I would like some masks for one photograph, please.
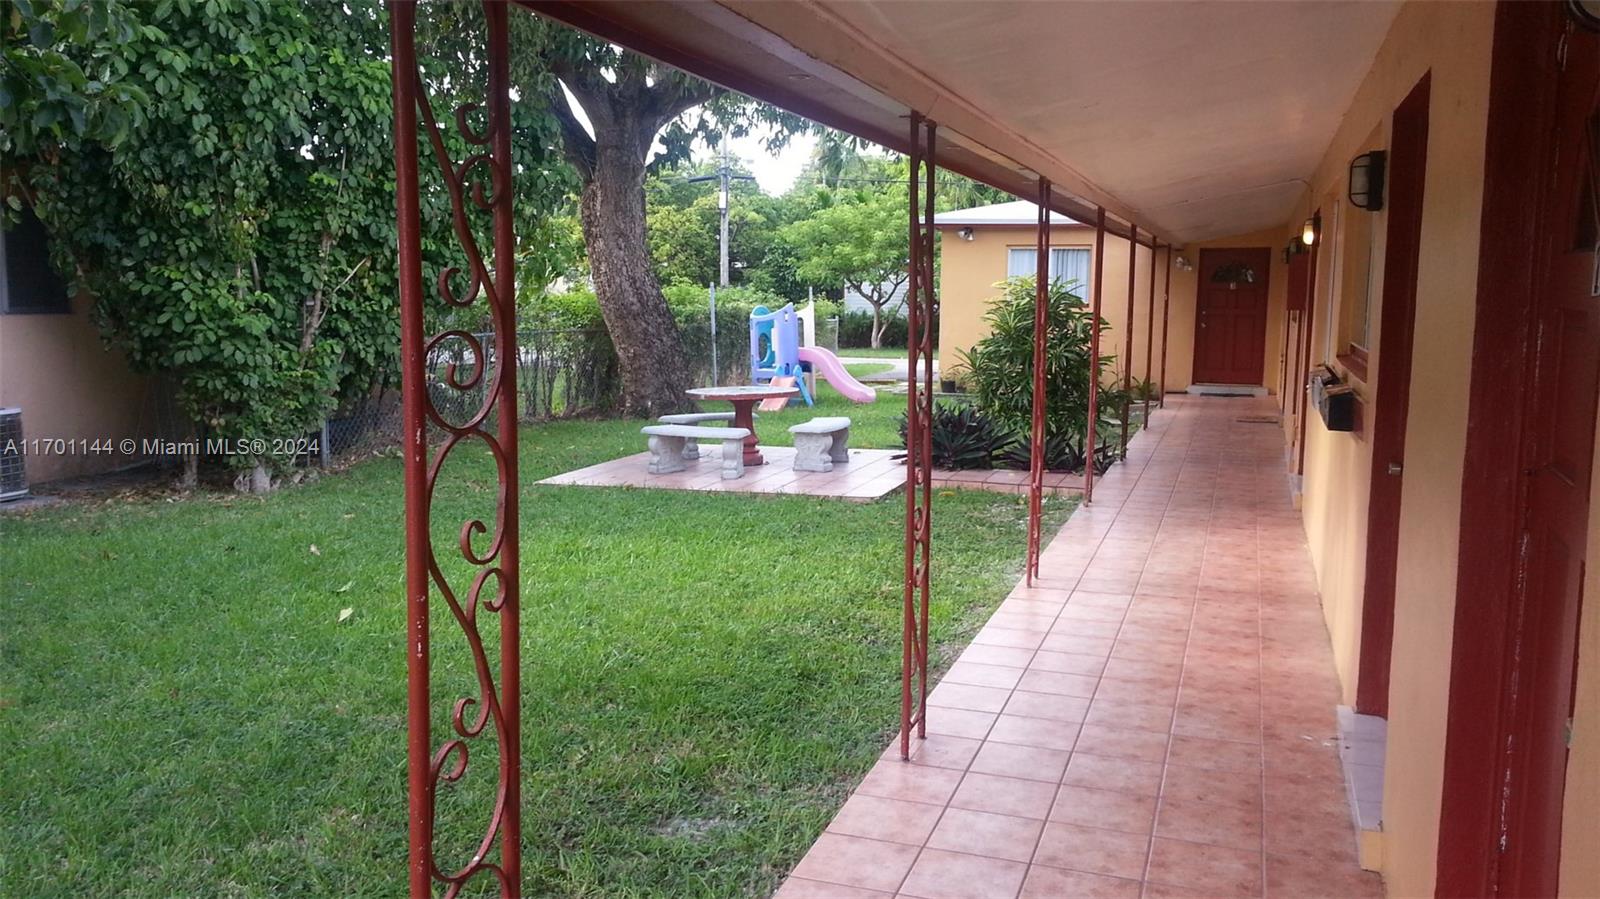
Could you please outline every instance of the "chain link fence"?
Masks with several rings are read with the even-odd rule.
[[[518,332],[517,389],[520,421],[605,413],[613,409],[620,394],[621,380],[614,349],[604,330],[574,329],[523,329]],[[474,333],[471,341],[459,338],[440,341],[428,355],[429,391],[434,407],[445,421],[459,424],[471,419],[485,403],[495,356],[493,332]],[[357,400],[345,404],[324,422],[322,464],[388,450],[399,442],[401,435],[401,402],[398,388],[375,388]],[[477,356],[480,348],[487,368],[481,368]]]
[[[619,364],[609,336],[603,329],[556,329],[529,328],[518,331],[517,388],[521,422],[610,413],[617,407],[622,387]],[[386,451],[398,444],[401,436],[400,392],[395,387],[375,387],[359,398],[344,404],[326,420],[319,443],[321,456],[304,461],[326,465]],[[693,383],[704,386],[748,383],[750,375],[749,314],[741,309],[719,310],[714,337],[709,314],[680,325],[680,337]],[[491,370],[495,360],[493,332],[478,332],[471,341],[459,339],[441,341],[428,356],[429,390],[435,407],[446,421],[458,423],[470,420],[483,405],[489,385],[487,372],[478,372],[477,351],[480,347]],[[838,352],[839,319],[829,318],[816,322],[817,345]],[[468,385],[464,390],[452,388],[451,382]]]

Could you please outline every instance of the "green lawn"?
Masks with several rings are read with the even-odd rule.
[[[875,349],[864,347],[860,348],[841,348],[836,354],[841,357],[906,359],[907,349],[903,347],[884,347]]]
[[[855,363],[844,366],[848,373],[856,377],[875,375],[890,371],[895,367],[891,364],[886,362],[874,362],[870,363]]]
[[[263,499],[224,496],[89,503],[0,516],[0,741],[0,896],[397,896],[405,891],[404,675],[400,463],[386,457]],[[798,859],[890,737],[898,715],[903,501],[898,494],[868,505],[815,499],[530,486],[540,477],[643,449],[637,422],[564,422],[526,427],[522,447],[524,880],[528,896],[740,896],[766,893]],[[937,499],[932,640],[944,665],[1015,582],[1024,548],[1025,504],[1017,496],[941,491]],[[492,477],[484,450],[466,447],[434,509],[438,548],[448,560],[463,516],[488,514]],[[473,772],[441,800],[441,864],[460,865],[480,831],[492,754],[473,749]],[[820,404],[762,416],[763,438],[786,443],[785,423],[815,414],[852,414],[857,446],[895,446],[896,397],[857,407],[828,391]],[[434,601],[436,734],[467,682],[468,660],[456,626]],[[1051,498],[1046,504],[1052,533],[1072,504]],[[444,563],[458,586],[464,568]]]

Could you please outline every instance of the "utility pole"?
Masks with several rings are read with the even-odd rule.
[[[719,216],[720,220],[719,279],[720,286],[729,287],[730,268],[729,257],[729,233],[730,183],[735,180],[755,181],[752,176],[732,173],[731,162],[728,150],[730,139],[728,132],[723,131],[716,174],[685,179],[685,184],[715,180],[719,182]]]
[[[728,135],[724,132],[721,150],[721,159],[718,169],[720,183],[719,204],[720,226],[720,242],[719,263],[720,285],[725,287],[729,285],[729,170],[727,149]]]

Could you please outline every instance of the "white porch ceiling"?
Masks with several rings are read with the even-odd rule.
[[[941,124],[941,162],[1029,198],[1032,173],[1044,174],[1070,198],[1051,206],[1082,221],[1100,203],[1116,218],[1181,243],[1258,230],[1285,223],[1371,64],[1400,4],[1397,0],[1083,2],[1074,0],[799,0],[792,2],[693,0],[568,2],[521,0],[531,7],[706,77],[895,147],[909,109],[919,110]]]
[[[1395,2],[1319,0],[1312,2],[1077,2],[1071,0],[914,3],[903,0],[829,0],[819,5],[952,93],[966,99],[1123,201],[1136,214],[1182,241],[1258,230],[1284,223],[1337,127],[1400,6]]]

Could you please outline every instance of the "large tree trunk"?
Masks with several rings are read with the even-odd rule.
[[[645,166],[634,148],[617,147],[603,139],[597,142],[593,175],[581,193],[581,219],[597,299],[618,356],[623,382],[622,410],[628,415],[646,417],[686,410],[692,405],[685,392],[692,384],[676,325],[654,274],[647,243],[644,184]]]

